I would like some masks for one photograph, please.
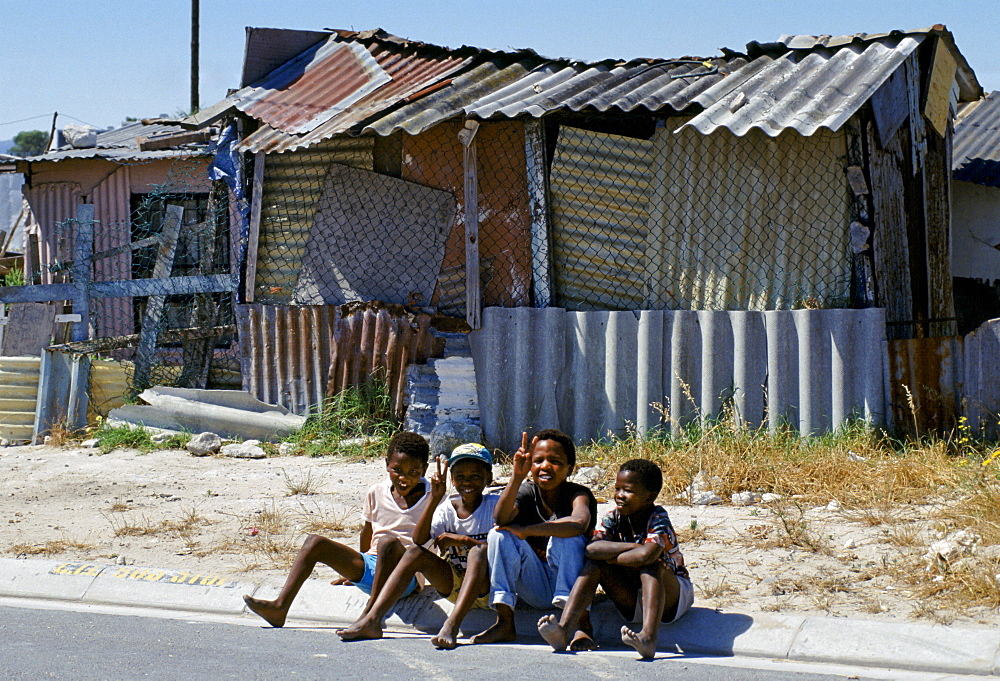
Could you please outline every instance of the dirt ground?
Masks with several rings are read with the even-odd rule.
[[[348,463],[319,458],[275,457],[257,460],[192,456],[185,451],[160,451],[144,454],[124,449],[101,455],[98,450],[72,447],[20,446],[0,448],[0,555],[183,570],[253,582],[281,578],[306,532],[319,532],[357,546],[360,502],[368,486],[386,476],[381,460]],[[1000,611],[949,600],[932,603],[916,597],[915,590],[936,579],[923,556],[944,531],[929,519],[931,507],[911,506],[891,510],[892,519],[876,517],[884,512],[841,511],[835,504],[806,509],[792,500],[741,506],[728,503],[700,507],[662,498],[682,539],[682,548],[695,585],[697,605],[744,613],[816,614],[867,619],[945,623],[961,626],[1000,626]],[[321,567],[313,578],[330,579],[334,573]],[[505,471],[498,465],[494,476],[501,481]],[[998,547],[976,547],[977,551],[994,551]]]

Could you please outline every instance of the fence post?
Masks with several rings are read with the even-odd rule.
[[[481,327],[481,303],[480,280],[478,190],[477,158],[476,147],[474,138],[479,126],[476,121],[467,120],[458,136],[463,146],[464,184],[464,217],[466,264],[466,320],[473,330]]]
[[[92,262],[94,235],[94,219],[95,213],[93,204],[79,204],[76,210],[76,227],[74,237],[74,257],[72,269],[72,280],[76,288],[76,295],[73,301],[73,312],[80,315],[80,321],[74,323],[71,336],[73,341],[82,341],[91,338],[88,290],[92,277]]]
[[[140,391],[148,386],[166,296],[149,296],[143,315],[140,334],[140,339],[136,354],[133,381],[133,390]],[[162,238],[151,278],[156,279],[168,278],[171,272],[180,231],[183,221],[184,207],[169,204],[166,208],[166,216],[163,227]]]

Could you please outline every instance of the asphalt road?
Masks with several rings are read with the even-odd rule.
[[[665,678],[705,681],[784,679],[803,681],[841,679],[856,672],[845,670],[838,674],[801,672],[793,665],[770,665],[763,661],[726,661],[663,656],[651,662],[638,661],[631,650],[607,650],[583,654],[554,654],[542,645],[463,646],[454,651],[435,651],[425,635],[391,634],[392,640],[344,643],[335,635],[332,627],[289,628],[278,630],[233,622],[211,622],[142,616],[9,607],[0,607],[0,676],[4,679],[173,679],[469,679],[492,678],[575,679]]]

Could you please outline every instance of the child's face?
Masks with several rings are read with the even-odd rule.
[[[655,502],[655,496],[639,482],[637,475],[630,471],[620,471],[617,476],[615,486],[614,500],[620,515],[627,516],[649,507]]]
[[[412,457],[405,453],[396,451],[387,458],[386,467],[393,488],[399,495],[404,496],[415,488],[427,469],[427,463]]]
[[[562,447],[558,442],[551,440],[541,440],[536,443],[531,454],[531,474],[534,482],[541,490],[552,490],[558,488],[572,472],[572,468]]]
[[[474,498],[482,494],[491,477],[492,470],[484,463],[469,459],[461,459],[450,467],[451,480],[457,492],[464,498]]]

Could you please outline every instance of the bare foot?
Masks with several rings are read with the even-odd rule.
[[[284,625],[287,615],[287,611],[277,608],[271,601],[254,598],[248,595],[244,595],[243,599],[248,608],[266,621],[273,627],[280,628]]]
[[[579,629],[574,635],[569,645],[569,650],[577,652],[586,651],[590,651],[598,649],[598,645],[589,634]]]
[[[383,635],[383,629],[378,622],[371,621],[366,618],[362,618],[357,621],[348,628],[337,630],[336,634],[346,641],[359,640],[380,639]]]
[[[540,618],[537,625],[539,633],[543,638],[557,653],[565,650],[568,644],[568,638],[565,631],[558,621],[555,615],[549,614]]]
[[[642,633],[637,634],[626,626],[623,626],[621,632],[623,643],[636,649],[642,659],[654,659],[656,650],[656,641],[642,635]]]
[[[439,633],[431,638],[431,643],[437,648],[450,650],[457,647],[457,630],[446,623],[442,627]]]
[[[487,644],[505,642],[512,642],[516,640],[516,630],[512,624],[504,624],[499,621],[486,630],[472,637],[469,641],[473,644]]]

